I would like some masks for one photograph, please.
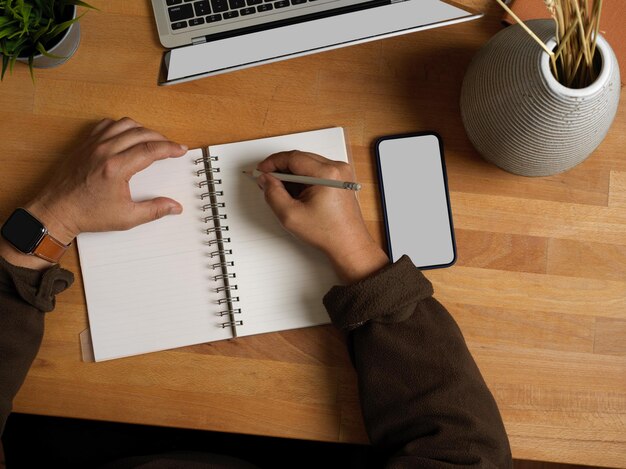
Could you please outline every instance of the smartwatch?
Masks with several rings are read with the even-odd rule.
[[[34,255],[52,263],[58,263],[60,259],[66,251],[69,246],[62,243],[49,234],[45,226],[35,217],[26,210],[22,208],[18,208],[11,215],[1,228],[2,237],[8,241],[11,245],[23,254]]]

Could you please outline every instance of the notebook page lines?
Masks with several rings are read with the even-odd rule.
[[[168,217],[126,231],[109,233],[87,233],[80,235],[78,242],[92,338],[96,360],[115,358],[230,337],[230,333],[220,327],[221,319],[217,316],[219,295],[214,289],[222,284],[214,282],[209,255],[208,236],[202,218],[200,194],[204,190],[198,186],[197,166],[193,162],[202,156],[201,151],[195,150],[180,158],[158,161],[131,179],[131,190],[134,200],[144,200],[159,196],[169,197],[183,204],[183,214]]]
[[[235,273],[239,299],[237,306],[242,312],[243,326],[238,326],[238,335],[247,335],[327,323],[329,319],[322,303],[322,297],[338,280],[329,263],[322,253],[296,239],[284,230],[265,201],[262,193],[253,180],[241,171],[253,168],[265,157],[275,152],[291,150],[295,148],[320,154],[334,159],[347,161],[342,129],[324,129],[326,130],[210,147],[210,154],[218,157],[216,164],[220,169],[228,228],[233,252],[230,258],[234,264],[230,269]]]

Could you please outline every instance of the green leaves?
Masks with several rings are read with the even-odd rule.
[[[2,55],[2,71],[0,77],[0,79],[3,79],[10,61],[9,57],[5,55]]]
[[[35,55],[42,54],[47,57],[62,58],[49,53],[48,49],[69,29],[71,25],[80,20],[82,16],[68,20],[67,12],[69,7],[78,6],[93,9],[90,5],[83,1],[77,0],[0,0],[0,55],[2,59],[2,69],[0,80],[2,80],[7,71],[11,72],[18,57],[27,58],[32,76],[32,64]]]

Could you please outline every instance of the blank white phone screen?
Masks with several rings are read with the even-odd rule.
[[[422,268],[446,267],[455,261],[455,244],[446,187],[444,167],[439,138],[431,133],[426,135],[394,137],[380,140],[377,147],[381,192],[386,218],[388,242],[391,257],[394,262],[406,253],[416,266]]]

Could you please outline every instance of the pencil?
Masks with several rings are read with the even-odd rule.
[[[356,182],[351,182],[327,179],[317,178],[305,176],[272,172],[267,173],[268,174],[282,181],[297,183],[308,185],[317,185],[349,190],[358,191],[361,189],[361,184]],[[255,178],[259,177],[264,173],[256,169],[252,171],[243,171],[243,173]]]

